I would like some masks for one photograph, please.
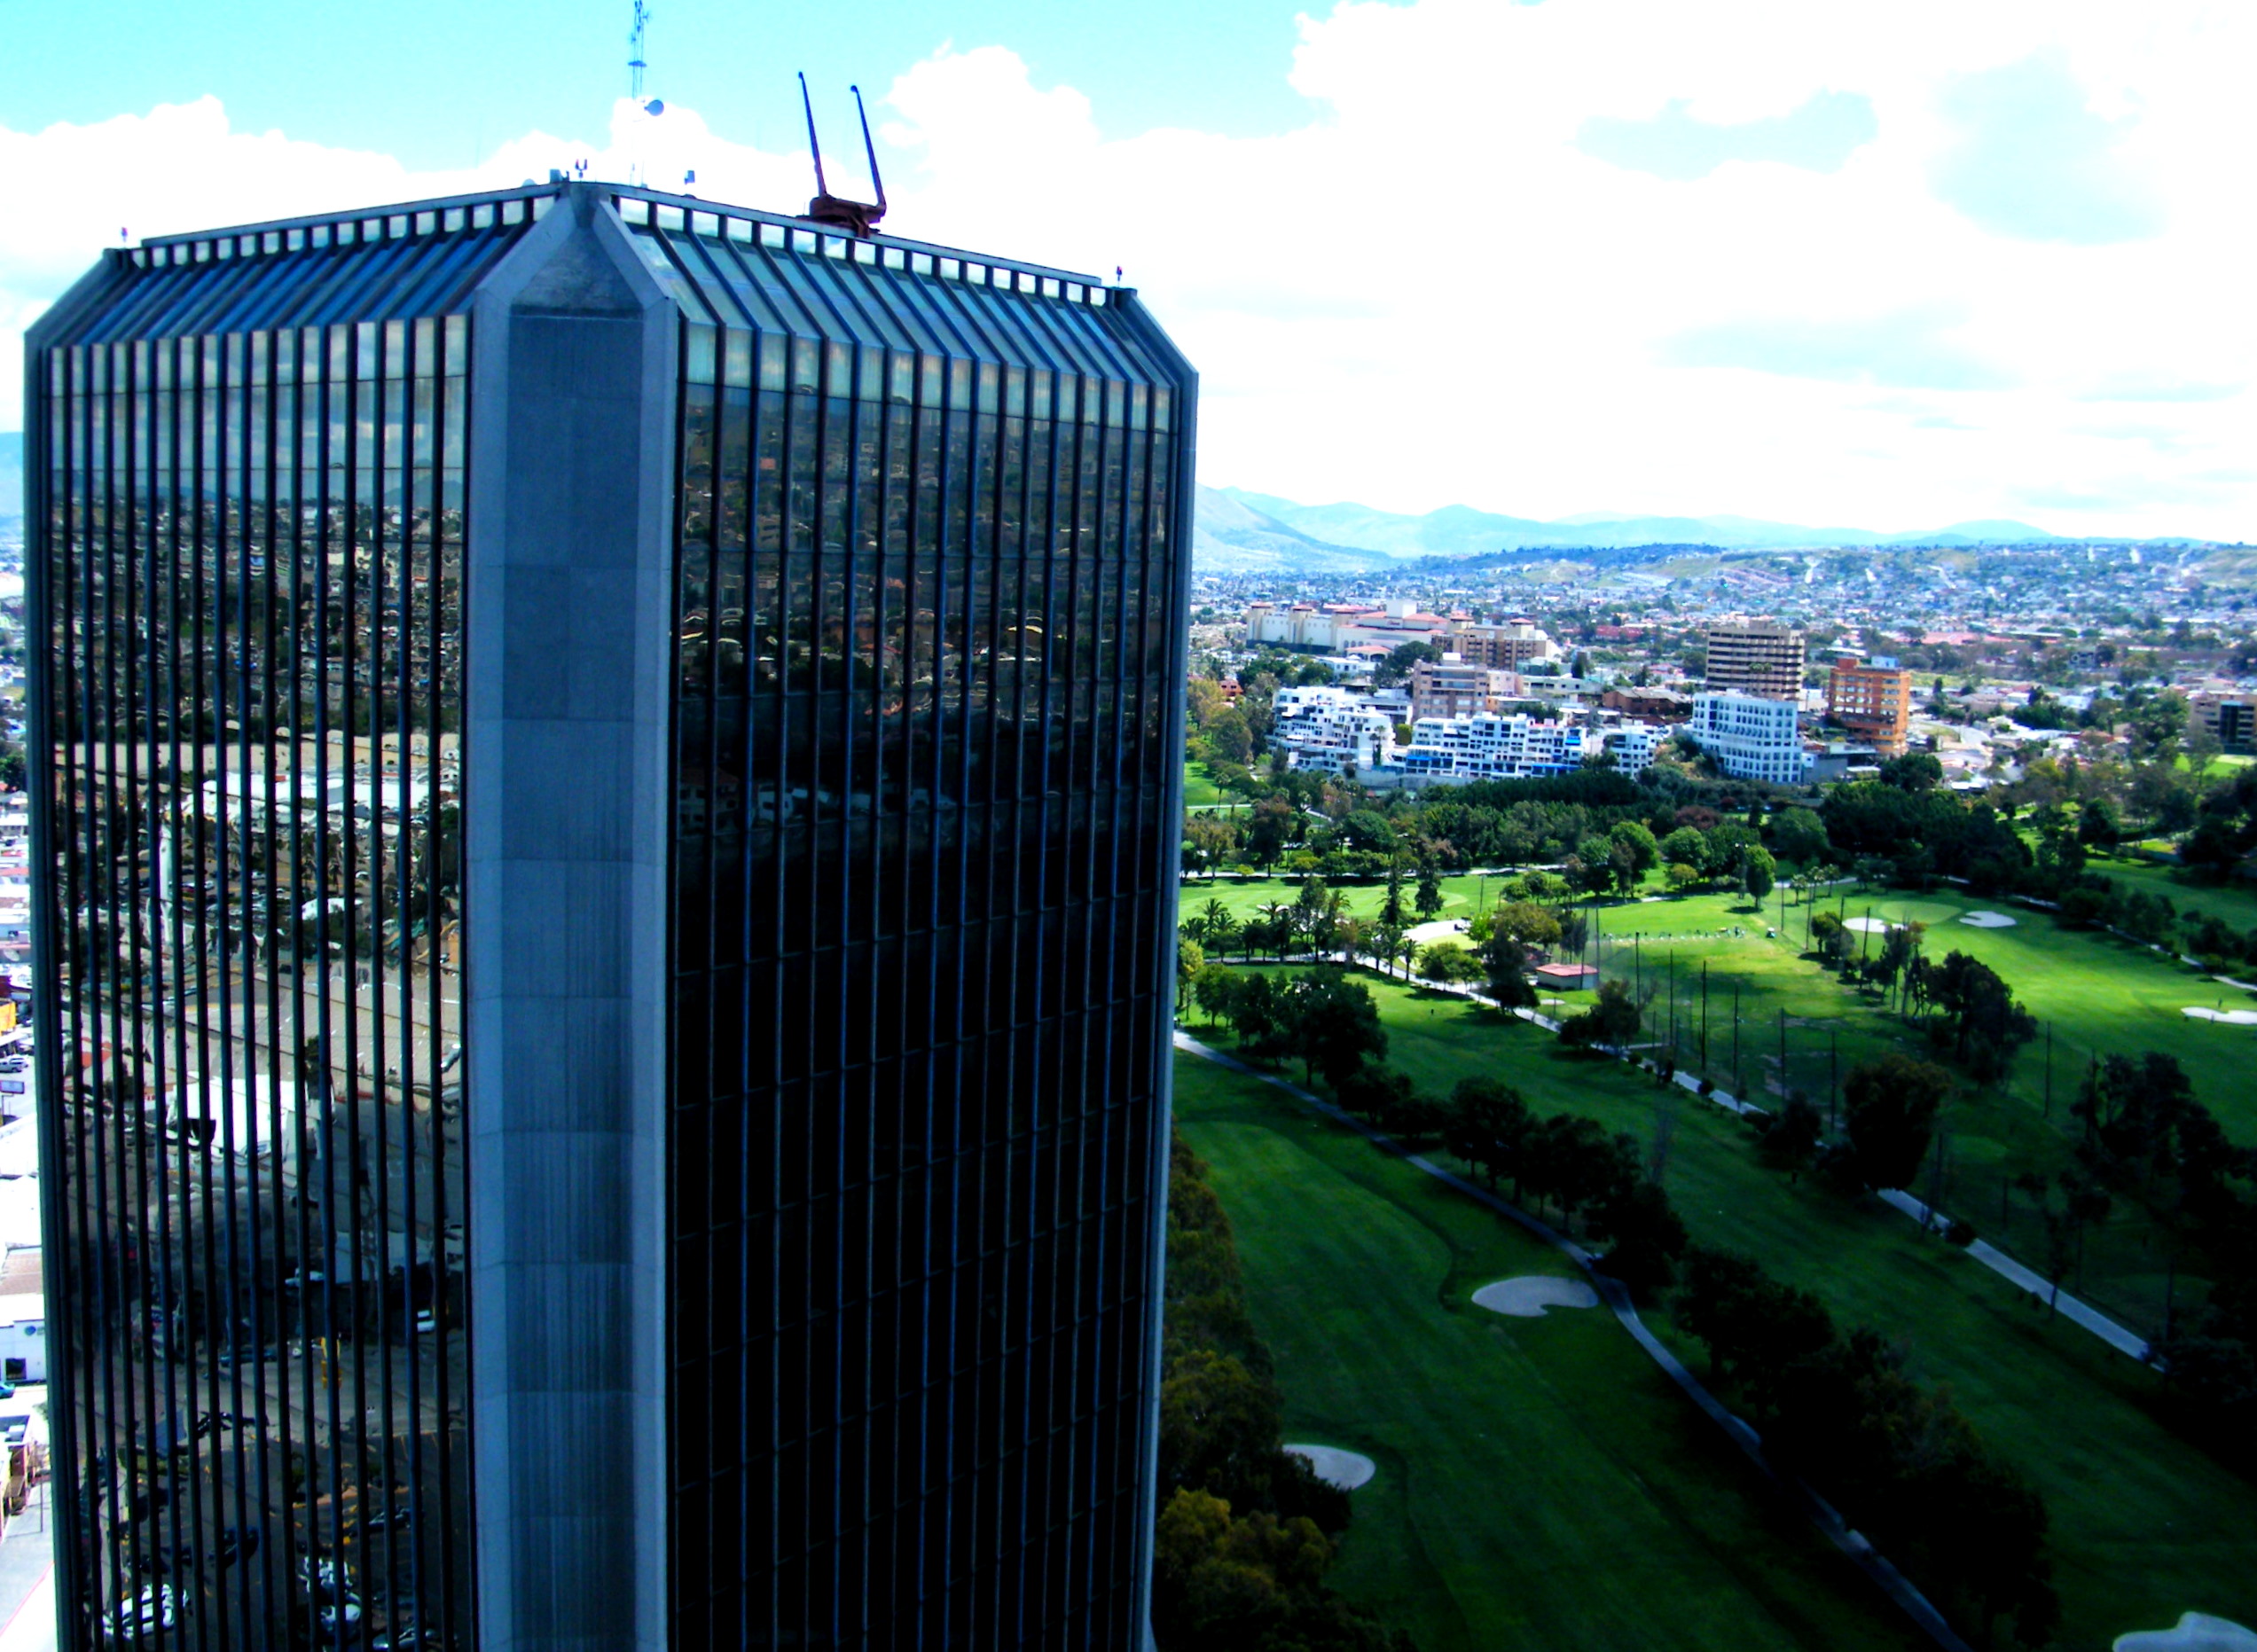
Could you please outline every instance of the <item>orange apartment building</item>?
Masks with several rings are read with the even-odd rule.
[[[1827,705],[1829,716],[1869,744],[1885,758],[1905,754],[1912,696],[1911,672],[1896,667],[1893,661],[1876,659],[1861,662],[1851,658],[1835,661],[1829,678]]]

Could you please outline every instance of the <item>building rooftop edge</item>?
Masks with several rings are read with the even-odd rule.
[[[586,180],[512,187],[342,209],[144,238],[136,247],[107,249],[130,262],[135,251],[284,232],[380,218],[442,212],[505,202],[558,198],[575,187],[607,195],[613,204],[633,200],[662,208],[770,224],[837,241],[864,239],[873,245],[933,257],[996,267],[1085,287],[1093,293],[1132,296],[1133,287],[1108,286],[1101,278],[1015,258],[879,233],[856,238],[795,214],[775,212],[635,185]]]

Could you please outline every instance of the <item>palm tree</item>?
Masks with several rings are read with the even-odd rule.
[[[1263,907],[1264,916],[1271,927],[1270,932],[1279,948],[1281,960],[1285,948],[1289,944],[1290,931],[1282,927],[1282,920],[1292,909],[1286,904],[1273,899]]]
[[[1421,943],[1406,934],[1397,942],[1396,955],[1401,959],[1404,968],[1404,977],[1407,983],[1411,980],[1413,967],[1417,958],[1423,949]]]

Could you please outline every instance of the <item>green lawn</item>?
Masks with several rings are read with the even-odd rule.
[[[1556,1311],[1539,1320],[1509,1319],[1470,1306],[1471,1291],[1498,1277],[1572,1272],[1563,1257],[1434,1181],[1299,1108],[1274,1090],[1193,1057],[1178,1058],[1178,1128],[1212,1167],[1212,1182],[1233,1221],[1258,1325],[1275,1353],[1290,1437],[1346,1446],[1374,1457],[1378,1476],[1355,1495],[1356,1517],[1331,1581],[1414,1635],[1423,1652],[1487,1652],[1491,1648],[1914,1648],[1922,1640],[1873,1588],[1796,1515],[1652,1365],[1604,1310]]]
[[[2244,935],[2257,928],[2257,889],[2245,882],[2224,885],[2200,883],[2183,876],[2173,867],[2145,861],[2111,859],[2092,861],[2090,870],[2125,886],[2168,897],[2181,913],[2213,914]]]
[[[2068,1112],[2095,1056],[2159,1050],[2177,1057],[2203,1100],[2237,1141],[2257,1141],[2257,1088],[2245,1080],[2257,1042],[2253,1030],[2188,1018],[2186,1006],[2245,1006],[2250,999],[2153,951],[2096,932],[2065,928],[2045,912],[1950,894],[1920,896],[1840,889],[1820,904],[1846,917],[1925,923],[1931,959],[1960,950],[1991,965],[2039,1020],[2041,1030],[2001,1085],[1962,1089],[1946,1118],[1945,1168],[1938,1202],[1973,1221],[1995,1242],[2034,1263],[2044,1252],[2042,1217],[2009,1186],[2026,1170],[2050,1176],[2070,1164],[2079,1124]],[[1651,990],[1648,1037],[1668,1041],[1672,1001],[1680,1063],[1752,1100],[1776,1099],[1788,1085],[1830,1107],[1842,1073],[1881,1053],[1929,1053],[1919,1030],[1885,1011],[1877,997],[1845,985],[1800,950],[1813,908],[1790,896],[1783,928],[1775,896],[1759,921],[1738,897],[1705,896],[1598,909],[1602,967]],[[2146,1334],[2160,1327],[2169,1288],[2167,1264],[2151,1222],[2128,1205],[2088,1242],[2082,1288],[2102,1307]],[[2016,920],[2010,928],[1982,928],[1959,921],[1970,911],[1998,911]],[[1708,1053],[1700,1048],[1704,967],[1706,974]]]
[[[1195,762],[1186,764],[1184,783],[1185,792],[1184,800],[1187,806],[1198,807],[1221,804],[1232,800],[1217,784],[1204,763]]]
[[[1922,1032],[1817,964],[1803,949],[1814,909],[1876,921],[1924,923],[1930,958],[1963,951],[1995,968],[2039,1021],[2040,1033],[1998,1085],[1962,1088],[1946,1117],[1942,1176],[1936,1201],[2033,1265],[2045,1255],[2043,1217],[2010,1186],[2026,1170],[2050,1177],[2071,1165],[2079,1124],[2069,1110],[2096,1056],[2161,1051],[2174,1055],[2235,1140],[2257,1142],[2257,1087],[2245,1078],[2257,1053],[2257,1029],[2189,1018],[2187,1006],[2251,1007],[2252,998],[2159,953],[2097,931],[2069,928],[2043,911],[1947,892],[1922,896],[1843,887],[1811,904],[1775,894],[1757,914],[1743,896],[1714,894],[1601,904],[1593,912],[1593,951],[1606,975],[1634,980],[1649,998],[1647,1038],[1676,1046],[1680,1065],[1759,1102],[1799,1090],[1830,1112],[1842,1074],[1885,1052],[1930,1054]],[[2159,1330],[2173,1286],[2161,1240],[2143,1212],[2127,1203],[2089,1239],[2077,1289],[2143,1335]],[[1297,894],[1295,881],[1186,885],[1187,918],[1215,898],[1242,918]],[[1479,899],[1496,900],[1498,879],[1446,878],[1442,918],[1469,917]],[[1344,889],[1351,913],[1375,917],[1384,889],[1371,884]],[[2175,898],[2247,902],[2257,927],[2257,894],[2175,887]],[[1960,921],[1967,912],[1987,911],[2013,918],[2011,927],[1986,929]],[[2110,865],[2111,874],[2157,878],[2158,870]],[[2182,1276],[2179,1291],[2202,1288]]]
[[[1857,1205],[1763,1167],[1744,1124],[1678,1089],[1664,1091],[1617,1061],[1568,1052],[1553,1037],[1451,998],[1373,981],[1391,1038],[1389,1061],[1438,1092],[1470,1072],[1498,1073],[1521,1087],[1539,1111],[1579,1110],[1650,1144],[1669,1119],[1666,1185],[1697,1240],[1749,1250],[1784,1279],[1818,1292],[1845,1321],[1868,1323],[1905,1342],[1915,1374],[1947,1383],[1968,1415],[2031,1476],[2048,1497],[2066,1620],[2063,1646],[2099,1649],[2127,1629],[2168,1625],[2188,1609],[2257,1622],[2257,1489],[2177,1437],[2159,1418],[2157,1378],[2065,1321],[2052,1321],[2008,1283],[1877,1204]]]
[[[1257,915],[1272,903],[1292,904],[1299,895],[1304,879],[1274,878],[1187,880],[1181,890],[1181,915],[1186,920],[1203,910],[1210,899],[1219,899],[1240,920]],[[1501,879],[1466,876],[1440,879],[1444,904],[1437,916],[1441,919],[1469,919],[1478,910],[1477,902],[1484,899],[1494,905]],[[1383,881],[1344,883],[1337,886],[1350,916],[1375,920],[1386,896]],[[1407,910],[1416,893],[1417,881],[1415,875],[1406,879],[1402,889]],[[1410,922],[1423,922],[1412,912]]]

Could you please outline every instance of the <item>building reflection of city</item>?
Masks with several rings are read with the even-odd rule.
[[[56,1007],[63,1175],[51,1182],[77,1413],[59,1431],[83,1446],[73,1569],[106,1635],[173,1621],[208,1645],[406,1644],[422,1603],[466,1624],[470,1582],[451,1507],[467,1507],[458,921],[462,899],[459,829],[465,317],[332,327],[212,331],[83,346],[49,356],[48,683],[59,960],[70,988]]]

